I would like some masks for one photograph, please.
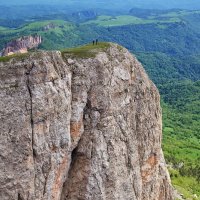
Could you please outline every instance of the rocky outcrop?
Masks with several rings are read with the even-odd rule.
[[[15,40],[12,41],[8,43],[2,51],[2,56],[6,56],[11,55],[17,53],[28,53],[26,52],[30,49],[36,48],[41,44],[42,40],[41,36],[37,36],[39,35],[35,36],[24,36]]]
[[[0,63],[0,186],[0,200],[7,200],[172,200],[172,190],[161,147],[162,129],[162,123],[159,93],[154,85],[149,79],[140,63],[127,50],[112,43],[109,48],[99,51],[94,58],[80,58],[68,55],[62,57],[60,52],[45,52],[33,53],[28,57],[20,61],[14,59],[6,63]]]

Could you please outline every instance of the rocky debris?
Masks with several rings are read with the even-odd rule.
[[[155,86],[149,79],[140,63],[125,48],[119,48],[114,43],[109,48],[99,53],[93,58],[71,58],[67,55],[63,58],[60,52],[36,52],[21,61],[13,59],[6,63],[0,63],[0,174],[0,199],[5,200],[142,200],[173,200],[171,183],[164,159],[161,147],[162,129],[162,120],[159,93]]]
[[[175,188],[174,191],[174,196],[176,200],[184,200],[183,195],[176,190]]]
[[[24,36],[12,41],[8,43],[2,51],[1,55],[4,56],[13,55],[11,54],[20,53],[28,53],[26,52],[30,49],[36,48],[41,44],[42,40],[41,36],[37,35],[35,36]]]

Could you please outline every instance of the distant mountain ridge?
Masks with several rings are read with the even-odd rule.
[[[72,13],[72,15],[68,18],[71,19],[73,21],[78,22],[76,21],[80,22],[83,22],[88,20],[95,19],[98,15],[97,11],[93,10],[85,10],[77,12]]]

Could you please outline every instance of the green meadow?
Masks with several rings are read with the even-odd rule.
[[[167,19],[161,20],[155,18],[149,19],[145,19],[129,15],[122,15],[120,16],[114,16],[116,17],[110,16],[99,16],[97,19],[93,20],[83,23],[84,24],[95,24],[99,26],[120,26],[134,24],[134,25],[143,24],[161,23],[165,23],[180,22],[180,19],[175,17],[171,17]]]

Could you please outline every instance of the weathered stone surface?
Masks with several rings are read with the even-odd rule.
[[[159,94],[154,84],[150,81],[141,65],[127,50],[113,44],[106,51],[98,53],[95,58],[62,58],[60,52],[46,52],[34,53],[22,61],[13,60],[6,63],[0,63],[0,189],[0,199],[5,200],[172,200],[172,190],[161,147],[162,129],[160,102]]]

